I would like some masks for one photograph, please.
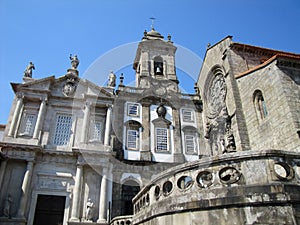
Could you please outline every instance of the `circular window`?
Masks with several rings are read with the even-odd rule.
[[[231,184],[237,182],[240,178],[241,174],[236,168],[232,167],[226,167],[222,169],[221,169],[219,173],[219,175],[221,182],[228,184]]]
[[[179,178],[177,182],[178,189],[179,187],[182,190],[186,189],[192,186],[192,178],[189,176],[183,176]]]
[[[276,176],[280,179],[284,180],[288,180],[293,178],[294,174],[292,167],[287,164],[283,162],[278,162],[274,163],[274,171]]]
[[[158,199],[160,195],[160,187],[158,186],[156,186],[154,191],[154,195],[156,199]]]
[[[208,171],[204,171],[200,172],[197,176],[197,182],[200,187],[205,188],[210,186],[211,184],[212,186],[213,180],[213,176],[212,172]]]
[[[168,181],[166,181],[163,185],[163,193],[164,195],[168,195],[172,190],[173,188],[173,186],[172,182]]]

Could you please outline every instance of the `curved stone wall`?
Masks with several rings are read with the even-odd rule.
[[[172,168],[157,176],[150,184],[143,188],[133,200],[134,208],[133,224],[251,224],[255,223],[274,224],[280,224],[283,220],[285,224],[296,224],[297,216],[297,206],[299,209],[300,193],[299,177],[300,167],[300,154],[277,150],[268,150],[264,151],[249,151],[232,153],[199,160],[194,162],[188,163]]]

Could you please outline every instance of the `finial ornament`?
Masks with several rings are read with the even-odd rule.
[[[35,68],[34,64],[31,62],[30,61],[24,72],[24,77],[31,78],[32,78],[32,70],[36,69]]]

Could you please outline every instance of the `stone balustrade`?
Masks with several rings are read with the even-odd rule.
[[[120,216],[113,218],[111,222],[110,221],[110,225],[131,225],[132,223],[132,215],[127,215],[129,216]]]
[[[300,200],[299,189],[299,174],[300,157],[296,153],[277,150],[267,150],[263,151],[248,151],[231,153],[203,159],[181,165],[163,172],[154,179],[137,194],[133,200],[134,206],[134,211],[133,224],[149,224],[144,221],[159,219],[167,215],[180,214],[187,212],[196,211],[207,212],[211,209],[241,207],[255,205],[261,205],[284,204],[288,202]],[[180,218],[187,223],[193,221]]]

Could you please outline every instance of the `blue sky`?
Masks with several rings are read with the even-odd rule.
[[[23,72],[29,61],[33,62],[36,68],[33,72],[33,78],[37,79],[53,75],[57,77],[63,76],[70,65],[69,54],[77,54],[80,60],[79,71],[82,78],[95,61],[119,46],[136,43],[142,39],[144,29],[150,30],[151,25],[150,17],[156,17],[155,28],[166,37],[170,33],[175,44],[187,49],[200,58],[204,57],[207,43],[214,44],[228,35],[233,35],[233,41],[291,52],[300,53],[300,2],[296,0],[253,0],[249,1],[235,0],[230,1],[214,0],[207,1],[195,0],[178,1],[170,0],[153,0],[149,1],[133,0],[55,0],[51,1],[31,0],[22,1],[18,0],[0,0],[0,25],[1,29],[0,42],[0,86],[1,90],[0,101],[0,124],[6,124],[13,97],[13,93],[9,82],[22,83]],[[135,72],[127,65],[125,79]],[[182,82],[187,91],[192,90],[191,82]],[[109,71],[93,75],[107,78]],[[192,77],[198,75],[193,73]],[[115,72],[119,75],[119,71]]]

